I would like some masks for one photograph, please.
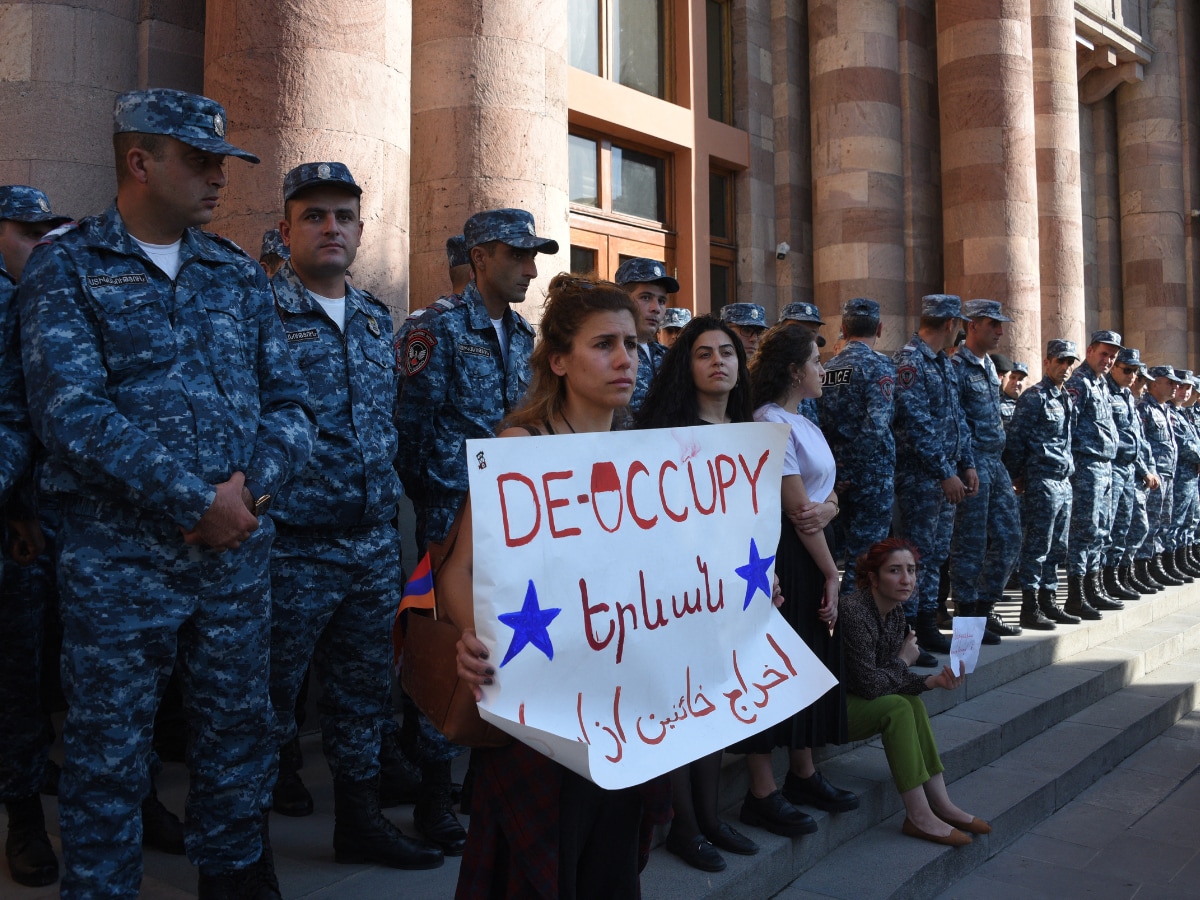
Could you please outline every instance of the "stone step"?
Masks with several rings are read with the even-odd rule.
[[[1053,761],[1056,741],[1077,741],[1087,752],[1077,761],[1075,745],[1061,749],[1064,770],[1017,805],[1042,818],[1192,708],[1200,658],[1192,655],[1200,646],[1200,586],[1186,586],[1138,601],[1098,622],[1005,638],[1000,646],[984,648],[978,668],[957,692],[935,691],[924,694],[955,799],[985,818],[994,811],[969,792],[983,775],[1005,785],[1014,774],[1005,761],[1040,752]],[[902,810],[879,740],[832,749],[818,765],[832,782],[860,794],[860,810],[837,816],[813,811],[822,829],[817,834],[792,841],[752,828],[742,829],[762,846],[759,856],[743,858],[724,853],[729,868],[715,875],[697,872],[659,848],[643,876],[644,897],[771,898],[795,879],[798,891],[836,859],[857,869],[845,853],[861,841],[882,840],[884,847],[897,843],[900,856],[915,861],[878,881],[891,887],[881,893],[856,881],[856,891],[829,896],[930,896],[923,878],[954,880],[959,859],[976,859],[985,843],[1000,846],[997,834],[959,851],[952,863],[936,863],[929,873],[915,863],[926,858],[942,860],[944,848],[901,836]],[[722,794],[728,820],[734,821],[747,785],[743,766],[734,761],[725,766]],[[1022,817],[1003,806],[998,831],[1015,837],[1025,830]],[[1130,726],[1115,737],[1106,722],[1125,718]],[[1046,799],[1062,792],[1062,801],[1045,809]],[[775,759],[781,774],[787,763],[781,750]],[[915,894],[895,893],[911,882]]]

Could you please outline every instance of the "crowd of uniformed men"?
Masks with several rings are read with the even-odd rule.
[[[333,773],[336,859],[422,869],[462,852],[466,835],[451,806],[450,762],[458,752],[410,705],[398,730],[392,704],[390,628],[402,582],[396,515],[402,490],[415,505],[418,549],[445,539],[468,488],[464,441],[490,435],[528,388],[535,331],[515,309],[537,274],[536,253],[558,251],[521,209],[476,213],[446,244],[453,292],[411,315],[394,337],[387,307],[349,278],[362,235],[361,187],[339,161],[298,164],[283,180],[280,228],[264,236],[260,265],[229,242],[202,230],[216,207],[228,156],[259,160],[225,141],[224,110],[212,100],[171,90],[124,93],[113,112],[117,199],[105,213],[75,223],[51,210],[44,192],[25,186],[0,186],[0,479],[9,527],[0,631],[0,791],[10,818],[5,852],[12,878],[25,885],[51,884],[59,875],[38,792],[59,793],[63,897],[137,896],[143,843],[187,855],[199,867],[201,897],[277,897],[267,812],[307,815],[314,805],[301,780],[296,731],[309,667],[319,677],[323,751]],[[1199,574],[1200,378],[1164,363],[1148,368],[1116,331],[1097,330],[1082,352],[1070,339],[1049,340],[1039,382],[1021,391],[1030,367],[995,353],[1009,319],[995,300],[929,295],[910,341],[891,359],[874,349],[882,330],[878,303],[861,297],[844,304],[839,345],[827,363],[822,396],[799,410],[821,426],[837,461],[840,515],[833,523],[836,556],[848,562],[891,531],[912,539],[922,553],[919,587],[905,607],[923,652],[918,666],[949,650],[938,580],[948,581],[958,615],[986,617],[988,639],[1078,622]],[[668,301],[680,286],[659,260],[625,259],[615,277],[642,310],[635,409],[689,311]],[[155,723],[169,683],[181,697],[191,781],[184,828],[155,798]],[[40,657],[45,622],[60,623],[62,685],[68,705],[61,779],[52,777]],[[720,312],[751,354],[768,323],[762,306],[735,302]],[[420,839],[401,834],[379,809],[413,799]],[[1004,622],[993,608],[1014,576],[1022,593],[1020,624]],[[790,303],[779,318],[818,333],[824,323],[814,304]]]

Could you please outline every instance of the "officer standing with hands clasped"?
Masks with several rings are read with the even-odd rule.
[[[1159,480],[1159,490],[1147,492],[1148,534],[1135,555],[1135,571],[1140,580],[1156,587],[1177,586],[1185,582],[1165,566],[1164,555],[1172,520],[1174,481],[1178,455],[1173,419],[1172,399],[1179,381],[1174,369],[1169,366],[1153,366],[1146,371],[1151,383],[1137,407]]]
[[[337,862],[372,862],[408,870],[442,865],[442,850],[402,834],[379,810],[378,782],[381,720],[391,713],[390,628],[400,591],[400,540],[394,524],[402,488],[393,466],[398,438],[392,417],[395,386],[391,319],[386,305],[346,281],[346,272],[356,257],[363,230],[360,208],[361,190],[344,163],[322,162],[299,165],[288,172],[283,185],[284,215],[279,228],[291,258],[271,281],[289,349],[305,379],[318,427],[311,460],[282,491],[273,508],[277,534],[272,553],[271,697],[280,726],[279,745],[295,738],[294,706],[309,661],[322,686],[320,708],[324,753],[332,771],[335,811],[333,843]]]
[[[199,229],[211,219],[225,184],[225,155],[259,160],[224,140],[226,117],[220,104],[200,96],[163,89],[122,93],[114,108],[117,204],[33,252],[20,288],[23,353],[33,427],[47,449],[42,485],[60,501],[59,574],[64,632],[62,666],[69,708],[63,736],[65,761],[59,796],[64,865],[63,898],[136,897],[142,877],[139,805],[148,786],[147,758],[158,695],[177,661],[189,728],[186,850],[200,871],[200,897],[278,897],[278,888],[261,833],[275,745],[268,686],[270,602],[268,563],[274,525],[263,514],[271,499],[304,464],[312,448],[313,424],[301,375],[290,358],[265,274],[257,262],[230,243]]]

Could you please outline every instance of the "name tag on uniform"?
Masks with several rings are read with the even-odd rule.
[[[313,341],[318,340],[319,336],[317,329],[313,328],[294,332],[287,332],[287,343]]]
[[[847,368],[835,370],[826,370],[822,377],[822,386],[829,387],[843,386],[849,384],[851,379],[851,370]]]
[[[115,287],[148,283],[148,276],[144,273],[130,273],[122,275],[90,275],[86,277],[88,287]]]
[[[461,353],[481,357],[492,358],[492,353],[490,348],[483,346],[465,343],[457,343],[457,350]]]

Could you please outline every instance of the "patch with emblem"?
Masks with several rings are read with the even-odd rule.
[[[213,117],[214,130],[218,137],[225,138],[225,127],[224,120],[221,114],[215,114]]]
[[[911,364],[906,364],[898,368],[896,377],[897,383],[901,389],[908,389],[914,384],[917,378],[917,370],[915,366]]]
[[[826,387],[834,387],[843,386],[849,384],[851,379],[851,369],[847,368],[832,370],[826,370],[822,377],[821,384]]]
[[[329,179],[331,172],[331,167],[325,163],[321,163],[318,167],[317,173],[319,178],[324,179]]]
[[[367,315],[367,328],[374,337],[381,337],[381,329],[375,317]]]
[[[88,275],[86,280],[89,287],[116,287],[139,284],[148,284],[148,276],[144,273],[129,273],[121,275]]]
[[[889,375],[885,375],[878,379],[877,384],[883,396],[890,401],[893,397],[895,379]]]
[[[404,371],[408,376],[416,375],[426,367],[429,361],[432,349],[436,346],[437,340],[428,330],[418,329],[409,333],[405,346],[403,359],[401,363]]]
[[[458,352],[468,355],[484,358],[491,358],[493,354],[490,348],[478,345],[461,342],[456,345]]]
[[[298,331],[286,333],[286,338],[288,343],[314,341],[319,339],[319,332],[314,328]]]

